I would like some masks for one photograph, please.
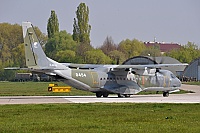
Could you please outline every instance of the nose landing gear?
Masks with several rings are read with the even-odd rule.
[[[169,92],[163,92],[163,97],[168,97],[169,96]]]

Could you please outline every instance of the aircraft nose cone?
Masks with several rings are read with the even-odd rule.
[[[175,81],[173,86],[176,87],[181,87],[181,81],[177,78]]]
[[[181,87],[181,82],[178,78],[178,86],[176,87]]]

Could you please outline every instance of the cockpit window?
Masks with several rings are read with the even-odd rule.
[[[175,78],[177,77],[173,74],[169,74],[171,75],[171,78]]]

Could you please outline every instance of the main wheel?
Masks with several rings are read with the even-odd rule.
[[[109,94],[107,93],[103,93],[103,97],[108,97]]]
[[[118,93],[118,97],[121,98],[124,96],[120,94],[119,95]]]
[[[130,97],[130,95],[128,94],[123,95],[126,97]]]
[[[100,98],[103,94],[101,92],[97,92],[96,95],[97,98]]]
[[[169,96],[169,92],[163,92],[163,97],[168,97]]]

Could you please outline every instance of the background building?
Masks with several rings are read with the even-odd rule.
[[[174,49],[180,49],[181,47],[181,45],[177,43],[173,43],[159,42],[144,42],[145,46],[148,47],[159,46],[161,53],[162,54],[163,54]]]
[[[185,69],[183,73],[183,78],[182,76],[183,79],[181,80],[188,81],[200,81],[200,57],[196,59],[191,62]]]

